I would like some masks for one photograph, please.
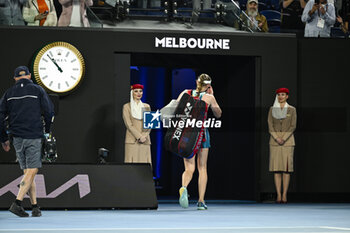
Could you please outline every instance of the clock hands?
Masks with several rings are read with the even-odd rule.
[[[55,64],[59,71],[62,73],[63,71],[60,66],[56,63],[54,59],[52,58],[47,54],[47,55],[51,61]]]

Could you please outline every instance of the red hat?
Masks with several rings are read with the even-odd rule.
[[[142,89],[145,87],[143,85],[139,84],[135,84],[131,86],[132,91],[134,89]]]
[[[289,89],[285,88],[280,88],[276,90],[276,94],[283,93],[285,93],[289,95]]]

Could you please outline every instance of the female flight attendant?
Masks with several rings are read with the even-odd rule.
[[[205,129],[205,141],[202,141],[201,148],[197,154],[197,168],[199,173],[198,186],[199,197],[197,205],[197,210],[206,210],[207,206],[204,201],[205,194],[207,182],[207,164],[208,154],[210,146],[210,138],[208,129]],[[214,92],[211,83],[211,79],[209,75],[205,74],[201,74],[198,78],[196,82],[197,86],[196,90],[192,90],[191,93],[193,97],[198,98],[204,101],[211,108],[213,112],[215,117],[220,118],[222,113],[222,112],[214,96]],[[187,188],[192,178],[193,174],[195,170],[195,161],[196,155],[190,159],[184,158],[185,171],[183,172],[182,179],[182,186],[179,191],[180,195],[179,201],[180,205],[184,208],[188,208],[188,195]],[[177,100],[179,102],[183,94],[189,92],[189,90],[184,90],[179,96]]]
[[[296,128],[296,123],[297,117],[295,108],[287,103],[287,100],[289,96],[289,90],[286,88],[281,88],[276,91],[276,96],[274,104],[269,110],[268,119],[268,124],[270,136],[270,157],[269,170],[274,173],[274,179],[277,196],[276,203],[287,203],[287,193],[290,179],[290,175],[293,171],[293,157],[295,142],[293,133]],[[281,195],[281,187],[283,181],[283,192]]]
[[[123,119],[126,127],[125,146],[125,156],[124,163],[151,163],[151,152],[150,147],[151,143],[149,135],[151,129],[143,129],[143,111],[152,111],[149,105],[141,101],[143,93],[143,85],[136,84],[131,86],[130,99],[129,103],[124,104],[123,109]]]

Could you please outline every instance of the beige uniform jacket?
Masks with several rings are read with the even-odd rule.
[[[142,144],[146,145],[150,145],[151,143],[149,135],[151,130],[149,129],[144,129],[143,126],[143,120],[139,120],[132,117],[130,103],[128,103],[123,105],[123,118],[125,125],[127,129],[126,130],[125,143],[129,143],[133,144],[137,143],[137,140],[142,136],[146,136],[146,141]],[[145,111],[151,111],[150,105],[144,103],[145,109]]]
[[[272,107],[270,108],[268,116],[268,122],[269,132],[271,136],[270,139],[270,145],[275,146],[279,146],[279,145],[276,141],[277,138],[281,138],[286,142],[281,146],[295,146],[295,141],[293,133],[295,131],[296,127],[297,118],[296,109],[292,106],[289,105],[287,112],[286,118],[282,119],[277,119],[272,116]]]

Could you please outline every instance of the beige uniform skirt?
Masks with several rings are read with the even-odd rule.
[[[150,163],[151,165],[151,154],[150,145],[148,145],[137,143],[132,144],[130,143],[125,143],[125,163]]]
[[[276,146],[270,145],[270,154],[269,171],[272,172],[292,172],[294,171],[293,166],[293,162],[294,146]]]

